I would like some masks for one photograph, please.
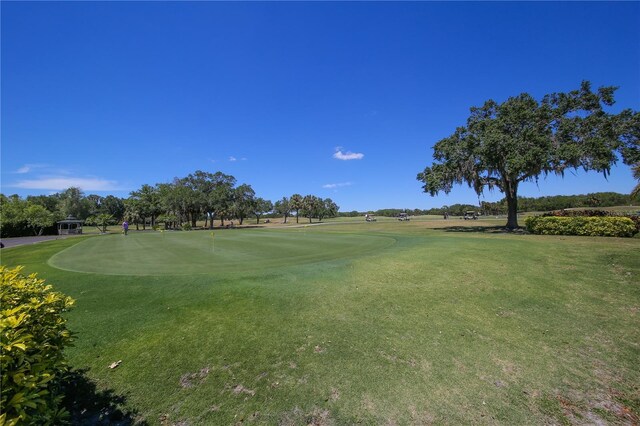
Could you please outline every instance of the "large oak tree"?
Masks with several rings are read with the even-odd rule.
[[[569,169],[579,169],[600,172],[607,176],[611,168],[618,160],[620,154],[625,164],[634,164],[640,161],[639,136],[640,113],[627,109],[617,114],[607,113],[603,108],[614,104],[615,87],[601,87],[594,93],[589,82],[583,81],[579,90],[563,93],[548,94],[539,102],[526,92],[499,104],[490,99],[481,107],[472,107],[466,126],[460,127],[450,136],[437,142],[434,147],[433,164],[417,175],[417,179],[424,183],[423,190],[433,196],[442,191],[449,194],[454,185],[466,183],[480,196],[485,188],[492,189],[496,188],[505,194],[508,207],[507,228],[517,228],[517,205],[518,187],[521,182],[538,180],[541,175],[555,174],[562,175]]]

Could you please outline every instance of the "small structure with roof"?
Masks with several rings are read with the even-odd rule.
[[[69,235],[82,234],[82,230],[83,220],[80,220],[70,215],[66,219],[57,222],[58,228],[58,235]]]

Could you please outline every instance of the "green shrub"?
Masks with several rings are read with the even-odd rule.
[[[541,216],[530,216],[525,221],[527,229],[531,232],[536,234],[551,235],[569,235],[592,236],[631,237],[638,232],[635,222],[627,217],[589,217],[579,216],[575,217]]]
[[[639,233],[640,231],[640,215],[630,214],[625,217],[627,217],[633,221],[636,227],[636,233]]]
[[[193,230],[192,229],[192,227],[191,223],[187,222],[186,222],[181,225],[182,230],[187,231]]]
[[[606,210],[557,210],[545,213],[541,216],[570,217],[574,217],[578,216],[587,217],[594,217],[613,216],[617,216],[614,213]]]
[[[66,411],[58,408],[63,397],[57,391],[61,377],[68,370],[63,354],[64,347],[70,345],[72,337],[66,326],[66,321],[62,316],[74,303],[73,299],[53,290],[34,274],[26,276],[21,273],[22,267],[10,269],[0,265],[1,284],[0,293],[0,342],[1,346],[0,367],[2,372],[0,406],[0,425],[33,424],[59,424],[64,422]]]

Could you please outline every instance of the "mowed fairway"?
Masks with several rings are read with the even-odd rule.
[[[87,373],[99,386],[125,398],[125,408],[149,424],[251,424],[314,425],[373,424],[635,424],[640,411],[640,239],[547,237],[485,231],[480,220],[469,229],[436,220],[325,225],[283,230],[227,230],[215,232],[215,253],[209,231],[99,236],[50,242],[2,251],[2,264],[21,264],[78,301],[69,318],[69,327],[77,333],[76,345],[66,351],[72,367],[88,369]],[[122,360],[118,368],[108,369],[109,363]]]

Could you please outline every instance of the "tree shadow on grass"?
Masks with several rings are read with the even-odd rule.
[[[93,381],[86,374],[89,369],[77,369],[69,372],[62,383],[62,389],[64,396],[62,404],[70,414],[69,422],[73,425],[103,425],[124,426],[135,425],[146,426],[148,423],[139,417],[137,411],[126,408],[126,396],[118,395],[111,389],[99,389]]]
[[[469,233],[477,233],[500,234],[521,234],[525,233],[524,229],[520,228],[513,230],[507,228],[503,226],[453,226],[447,227],[440,228],[446,232]]]

